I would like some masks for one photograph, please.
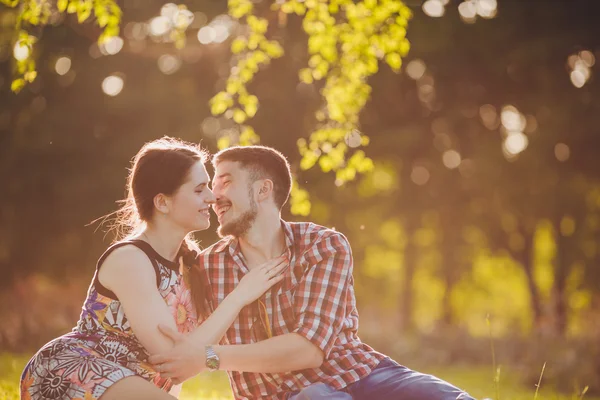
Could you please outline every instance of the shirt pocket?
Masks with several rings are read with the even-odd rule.
[[[296,326],[296,317],[294,307],[294,295],[295,289],[283,291],[276,296],[276,302],[273,314],[273,335],[279,335],[292,332]]]

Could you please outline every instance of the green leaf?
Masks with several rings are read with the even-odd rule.
[[[230,138],[227,136],[223,136],[217,140],[217,146],[219,150],[222,150],[229,147],[231,142]]]
[[[77,8],[78,4],[74,1],[71,1],[68,6],[67,9],[67,13],[72,14],[77,12]]]
[[[238,108],[237,107],[234,111],[233,115],[233,119],[236,123],[241,124],[247,119],[247,117],[246,113],[242,110]]]
[[[254,117],[257,111],[258,107],[259,106],[255,103],[251,103],[253,104],[247,104],[244,109],[246,114],[250,118]]]
[[[231,50],[233,54],[237,54],[242,52],[242,51],[246,50],[248,43],[246,38],[242,37],[238,37],[232,42],[231,46]]]
[[[26,83],[24,79],[20,78],[19,79],[15,79],[11,84],[11,91],[15,92],[13,93],[18,93],[24,87]]]
[[[226,86],[226,92],[232,95],[237,93],[241,87],[242,85],[240,81],[235,79],[230,78]]]
[[[391,53],[387,55],[386,55],[385,59],[389,66],[395,71],[399,71],[402,64],[401,56],[397,53]]]
[[[109,21],[109,16],[105,14],[100,14],[102,15],[97,16],[97,22],[99,26],[103,28],[106,27]]]
[[[313,79],[312,72],[309,68],[305,68],[299,71],[299,77],[301,81],[307,84],[309,84],[313,83]]]
[[[269,57],[276,58],[277,58],[281,57],[284,53],[284,51],[281,45],[276,41],[268,41],[270,42],[266,42],[263,46],[262,44],[261,47]]]
[[[37,72],[35,71],[29,71],[24,74],[24,78],[26,81],[31,83],[32,82],[36,79],[37,75]]]
[[[63,11],[64,13],[67,8],[68,4],[68,0],[58,0],[57,3],[57,7],[58,11],[62,13]]]

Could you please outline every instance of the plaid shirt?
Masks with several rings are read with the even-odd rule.
[[[298,391],[312,383],[323,382],[339,390],[369,374],[385,356],[362,343],[357,335],[358,321],[352,274],[353,263],[350,246],[346,238],[338,232],[310,223],[291,223],[282,221],[291,266],[285,270],[285,278],[265,293],[261,299],[266,308],[273,335],[296,333],[305,337],[324,352],[326,361],[318,368],[282,373],[252,373],[232,371],[228,373],[236,399],[286,399],[290,392]],[[238,240],[228,236],[202,252],[200,256],[200,267],[204,270],[209,287],[207,291],[210,305],[213,310],[236,287],[240,280],[248,271]],[[244,308],[226,334],[223,344],[248,344],[267,339],[256,332],[263,332],[258,301]]]

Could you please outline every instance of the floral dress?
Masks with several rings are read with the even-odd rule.
[[[71,332],[53,340],[42,347],[27,364],[22,374],[20,386],[22,399],[59,399],[63,400],[80,399],[98,399],[113,384],[123,378],[136,375],[146,379],[165,391],[169,391],[172,386],[171,380],[162,378],[147,361],[148,354],[133,332],[121,304],[113,293],[102,286],[98,280],[98,271],[104,260],[114,249],[126,245],[134,245],[144,251],[151,261],[157,276],[157,287],[176,321],[178,330],[183,333],[189,332],[197,325],[198,321],[193,305],[191,294],[184,282],[177,263],[163,258],[146,242],[139,240],[118,242],[110,247],[99,259],[94,278],[89,288],[78,324]]]

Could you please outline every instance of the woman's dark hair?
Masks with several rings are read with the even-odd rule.
[[[140,235],[154,216],[154,199],[157,194],[173,195],[185,181],[192,166],[198,162],[206,163],[210,155],[198,145],[167,137],[163,137],[145,144],[132,160],[132,164],[127,181],[127,196],[120,208],[116,213],[116,219],[112,225],[117,234],[116,241],[129,239]],[[205,289],[202,277],[195,263],[196,256],[200,250],[198,245],[189,234],[184,240],[177,256],[184,279],[191,291],[192,297],[197,313],[201,316],[206,317]]]

